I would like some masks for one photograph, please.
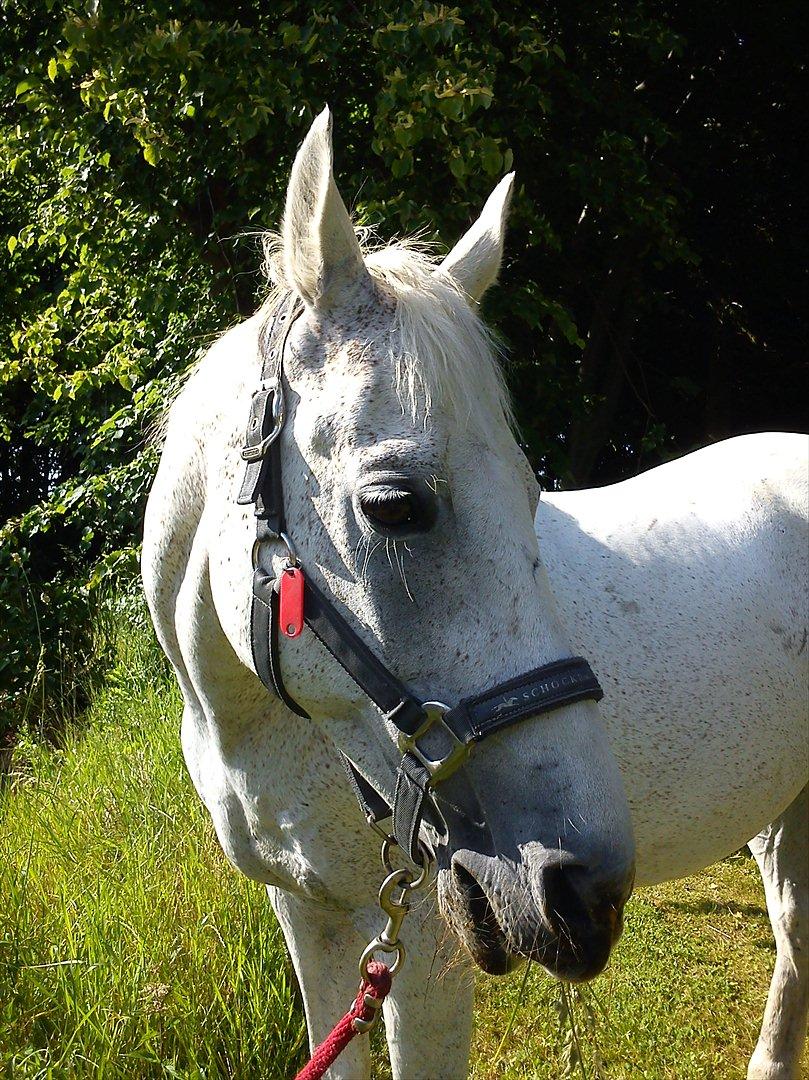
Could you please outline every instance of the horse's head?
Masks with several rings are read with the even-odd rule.
[[[440,266],[412,245],[363,252],[333,179],[330,119],[326,111],[316,120],[293,166],[282,233],[271,253],[280,290],[297,293],[305,308],[288,333],[284,359],[288,416],[281,443],[287,528],[307,571],[374,652],[419,699],[452,703],[571,653],[540,558],[533,524],[538,487],[510,427],[507,400],[489,335],[478,317],[476,303],[498,274],[512,176],[501,181],[479,219]],[[633,843],[623,787],[594,703],[586,700],[534,717],[492,735],[435,793],[447,833],[438,849],[440,901],[449,923],[484,970],[504,973],[519,956],[535,959],[562,977],[586,978],[601,970],[620,931],[622,908],[632,885]],[[373,785],[391,800],[399,757],[395,731],[310,632],[280,644],[285,686]]]

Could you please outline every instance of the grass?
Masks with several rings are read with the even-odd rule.
[[[178,740],[179,697],[145,633],[121,638],[118,661],[78,735],[58,751],[27,742],[17,750],[15,771],[0,800],[0,1076],[17,1078],[152,1077],[272,1079],[292,1076],[305,1057],[301,1005],[280,932],[261,888],[231,870],[184,771]],[[703,876],[637,893],[629,905],[625,935],[609,971],[590,987],[565,991],[536,968],[495,982],[481,978],[473,1048],[474,1080],[627,1077],[727,1080],[742,1077],[756,1039],[774,955],[760,882],[751,859],[736,855]],[[375,1057],[380,1078],[390,1074],[378,1045]]]
[[[589,1078],[665,1078],[671,1080],[741,1080],[758,1035],[774,959],[774,944],[764,905],[763,889],[753,860],[738,854],[699,876],[637,892],[628,905],[625,934],[607,972],[592,984],[567,991],[566,1002],[553,982],[532,968],[516,1023],[499,1064],[485,1064],[519,994],[519,972],[500,985],[481,980],[475,1039],[476,1077]]]
[[[186,777],[178,744],[179,700],[146,637],[122,640],[120,661],[104,692],[93,706],[83,737],[54,752],[31,744],[21,747],[19,768],[0,805],[0,1057],[8,1077],[288,1077],[292,1063],[302,1059],[303,1029],[297,993],[282,938],[262,889],[228,868]]]

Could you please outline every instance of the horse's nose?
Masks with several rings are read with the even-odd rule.
[[[450,882],[453,887],[445,891],[451,924],[472,931],[463,937],[475,958],[487,972],[498,973],[509,969],[508,955],[536,960],[562,979],[581,981],[594,977],[603,969],[622,930],[622,911],[632,886],[633,868],[615,864],[610,872],[578,861],[568,851],[531,853],[519,863],[462,849],[452,856]]]
[[[542,910],[547,924],[559,943],[561,951],[566,955],[563,977],[572,981],[586,980],[598,974],[606,964],[612,948],[622,934],[624,906],[631,892],[635,868],[619,873],[602,873],[577,863],[547,863],[539,873],[539,886],[542,898]]]

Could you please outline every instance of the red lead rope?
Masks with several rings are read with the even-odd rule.
[[[324,1041],[315,1049],[309,1062],[296,1076],[294,1080],[321,1080],[327,1070],[349,1043],[359,1032],[354,1025],[355,1020],[366,1022],[371,1021],[377,1013],[381,1003],[390,991],[392,979],[390,970],[387,965],[379,961],[372,960],[367,963],[367,979],[361,983],[357,996],[350,1010],[344,1015]],[[375,1007],[366,1003],[366,994],[380,1004]]]

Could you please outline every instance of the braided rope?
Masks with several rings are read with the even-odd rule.
[[[366,994],[381,1003],[390,991],[392,979],[390,970],[387,965],[379,961],[372,960],[367,963],[367,978],[361,983],[355,1000],[350,1009],[338,1022],[327,1037],[314,1051],[308,1064],[296,1075],[295,1080],[321,1080],[325,1073],[348,1044],[359,1033],[354,1024],[354,1020],[371,1021],[379,1009],[367,1004],[365,1000]]]

